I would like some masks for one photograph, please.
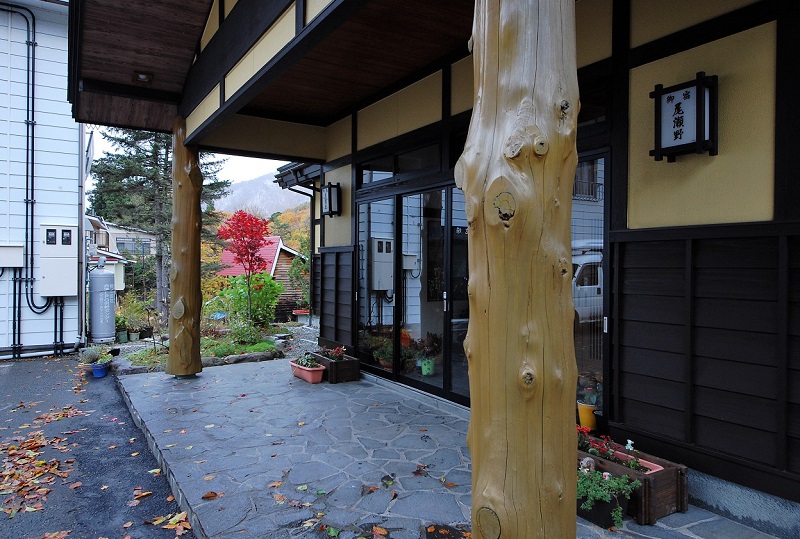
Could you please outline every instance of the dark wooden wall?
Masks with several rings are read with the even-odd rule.
[[[354,264],[354,249],[351,245],[344,247],[329,247],[320,249],[320,311],[320,343],[324,345],[343,345],[352,347],[354,343],[353,332],[353,305],[355,289],[353,280]]]
[[[618,438],[644,439],[642,446],[654,448],[660,455],[787,498],[800,500],[797,482],[800,478],[800,277],[800,231],[796,225],[767,225],[706,227],[612,233],[613,271],[612,319],[616,329],[612,334],[610,371],[612,430]]]

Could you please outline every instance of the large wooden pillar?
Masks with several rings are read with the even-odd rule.
[[[456,169],[456,183],[464,190],[469,228],[469,281],[470,323],[464,345],[469,362],[471,413],[468,440],[473,469],[472,521],[474,538],[491,539],[574,538],[576,533],[576,471],[575,390],[577,373],[574,348],[570,225],[573,181],[577,160],[575,141],[579,104],[575,49],[574,0],[476,0],[473,32],[475,101],[467,142]]]
[[[170,284],[170,297],[169,327],[170,343],[166,372],[178,376],[190,376],[203,371],[200,356],[200,323],[202,298],[200,284],[201,193],[203,180],[199,165],[198,151],[185,147],[186,131],[185,118],[177,117],[173,124],[173,205]]]

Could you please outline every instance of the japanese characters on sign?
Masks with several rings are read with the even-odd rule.
[[[665,155],[670,162],[675,161],[675,157],[682,154],[707,152],[711,155],[717,155],[717,77],[700,72],[696,79],[667,88],[658,84],[650,95],[655,101],[655,148],[649,153],[659,162]]]

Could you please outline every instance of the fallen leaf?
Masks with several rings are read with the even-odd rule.
[[[392,490],[391,493],[391,500],[392,500],[396,499],[398,495],[397,495],[396,491]]]
[[[445,482],[445,487],[448,488],[452,488],[457,486],[457,484],[452,482],[447,482],[446,484]]]
[[[145,497],[149,496],[153,494],[152,491],[145,491],[147,492],[142,492],[134,496],[134,500],[138,500]]]
[[[133,452],[135,453],[131,453],[131,457],[135,457],[141,454],[139,453],[141,452]]]
[[[282,486],[284,482],[280,481],[274,481],[268,485],[271,488],[277,488]]]
[[[203,494],[201,498],[204,500],[211,500],[215,499],[219,497],[218,493],[217,493],[213,491],[206,492],[208,493]]]
[[[167,503],[168,502],[173,502],[175,498],[173,497],[175,496],[171,495],[166,498]]]
[[[111,450],[116,449],[117,446],[116,445],[112,445],[107,447],[109,448],[107,449]]]
[[[70,489],[74,490],[82,486],[82,482],[79,481],[74,483],[69,486]]]
[[[156,468],[158,469],[152,469],[147,472],[156,476],[160,475],[162,471],[160,468]]]
[[[183,429],[179,431],[179,434],[185,434],[188,432],[184,429]]]
[[[305,422],[298,422],[298,426],[304,426],[305,424]]]
[[[308,487],[308,486],[304,484],[297,487],[297,490],[300,491],[307,491]]]
[[[130,507],[134,507],[139,505],[141,500],[135,499],[128,502],[127,501],[127,506]]]
[[[213,428],[216,425],[212,424],[205,425],[205,429]]]
[[[387,536],[389,532],[384,528],[374,525],[373,524],[372,531],[373,535],[378,536]]]
[[[427,532],[432,533],[435,531],[435,527],[432,525],[426,529]]]
[[[130,528],[133,524],[132,521],[129,521],[122,525],[122,527],[125,529],[126,529]]]
[[[338,537],[340,533],[340,530],[336,528],[328,526],[327,530],[328,536],[331,537]]]
[[[428,429],[424,428],[420,428],[419,431],[422,432],[427,432]]]
[[[102,490],[107,490],[109,488],[108,485],[103,485],[99,488]]]

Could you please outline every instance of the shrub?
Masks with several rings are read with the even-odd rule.
[[[252,323],[257,326],[266,327],[274,320],[278,297],[283,291],[283,286],[272,279],[268,272],[263,272],[252,276],[251,281]],[[222,290],[219,296],[224,300],[227,312],[230,318],[247,319],[248,305],[247,287],[244,275],[229,278],[229,286]]]

